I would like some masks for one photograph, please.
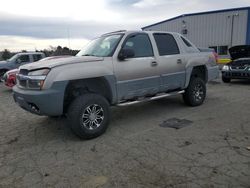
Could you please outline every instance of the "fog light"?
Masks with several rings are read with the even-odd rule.
[[[33,103],[29,103],[29,105],[32,111],[38,113],[40,111],[38,107],[34,104]]]

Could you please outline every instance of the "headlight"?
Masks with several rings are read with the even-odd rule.
[[[28,83],[28,88],[31,89],[42,89],[44,82],[44,80],[29,80]]]
[[[27,76],[25,75],[20,74],[17,76],[19,81],[19,85],[28,89],[42,89],[44,82],[48,73],[49,73],[50,69],[45,68],[47,69],[42,69],[31,71],[29,72]]]
[[[30,89],[42,89],[44,82],[48,73],[49,73],[50,69],[42,69],[38,70],[30,71],[28,74],[29,77],[28,86]]]
[[[228,71],[229,70],[229,66],[228,65],[224,65],[222,69],[224,71]]]

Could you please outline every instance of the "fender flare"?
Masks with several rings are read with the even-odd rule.
[[[206,80],[204,81],[207,81],[207,77],[208,71],[207,65],[204,63],[190,62],[191,63],[187,63],[186,69],[186,73],[185,84],[184,88],[187,88],[189,84],[190,80],[194,67],[203,66],[205,67],[206,74],[205,76]]]

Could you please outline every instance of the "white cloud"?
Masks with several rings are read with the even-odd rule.
[[[81,38],[70,39],[70,41],[67,39],[40,39],[28,37],[10,36],[0,36],[1,45],[0,47],[0,51],[6,49],[8,49],[12,51],[18,51],[22,50],[33,51],[37,49],[38,50],[47,49],[51,46],[56,47],[59,45],[63,47],[69,47],[73,49],[77,49],[79,50],[89,42],[89,40]]]
[[[27,0],[6,0],[0,2],[0,23],[4,23],[3,28],[0,24],[0,35],[9,35],[7,41],[6,36],[0,37],[0,49],[7,47],[10,49],[27,48],[34,49],[34,47],[41,49],[51,44],[59,45],[57,42],[65,46],[68,44],[67,39],[55,39],[58,38],[67,38],[67,28],[70,28],[71,37],[77,39],[72,39],[72,48],[79,48],[77,38],[92,38],[104,32],[125,29],[139,29],[142,27],[183,14],[222,9],[250,6],[250,0],[194,0],[190,1],[184,0],[91,0],[87,1],[81,0],[45,0],[41,1]],[[8,17],[3,19],[4,14]],[[27,38],[19,36],[29,36]],[[48,38],[46,39],[37,39],[39,38]],[[18,35],[19,37],[13,36]]]
[[[139,2],[138,2],[133,5],[134,7],[143,8],[147,8],[151,7],[152,8],[154,6],[158,6],[162,5],[166,3],[166,1],[162,0],[143,0]],[[167,3],[169,3],[168,0]]]
[[[27,16],[46,17],[59,17],[70,18],[76,20],[85,20],[102,21],[109,22],[114,20],[119,19],[119,15],[113,11],[106,9],[106,4],[107,4],[105,0],[92,0],[88,1],[78,0],[57,1],[53,0],[45,0],[37,2],[33,0],[8,0],[1,2],[0,11],[17,15]]]

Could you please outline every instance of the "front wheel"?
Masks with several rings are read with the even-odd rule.
[[[228,83],[232,80],[229,78],[225,78],[227,77],[222,76],[222,80],[224,83]]]
[[[68,110],[68,120],[71,127],[71,128],[75,134],[81,138],[85,139],[89,139],[97,137],[104,133],[106,131],[110,117],[110,113],[109,104],[107,100],[103,96],[96,94],[84,94],[84,95],[77,97],[71,104]]]
[[[185,103],[190,106],[197,106],[201,105],[204,101],[206,97],[206,85],[204,81],[200,78],[196,77],[192,77],[190,80],[190,81],[189,85],[185,91],[184,95],[183,93],[183,98]]]

